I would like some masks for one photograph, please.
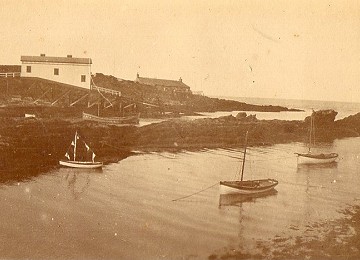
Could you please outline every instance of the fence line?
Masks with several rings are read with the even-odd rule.
[[[116,95],[121,96],[121,92],[116,90],[106,88],[98,87],[99,86],[92,85],[92,89],[95,90],[100,91],[98,92],[108,93],[114,95]]]
[[[8,72],[6,73],[0,73],[0,77],[20,77],[20,72]]]

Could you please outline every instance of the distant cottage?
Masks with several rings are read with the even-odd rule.
[[[77,86],[83,88],[90,89],[91,72],[91,68],[92,60],[89,58],[75,58],[71,55],[67,55],[67,57],[49,57],[44,55],[46,54],[42,54],[39,56],[21,56],[21,77],[36,77],[72,85]]]
[[[176,80],[168,80],[164,79],[148,78],[140,77],[138,73],[135,81],[142,84],[149,85],[155,87],[159,90],[165,91],[169,91],[175,93],[190,93],[190,87],[183,83],[181,77],[178,81]]]

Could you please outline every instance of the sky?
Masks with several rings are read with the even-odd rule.
[[[20,55],[39,55],[44,52],[47,56],[65,56],[70,53],[75,57],[88,57],[93,59],[92,73],[102,73],[124,79],[134,80],[137,72],[143,77],[179,80],[180,77],[193,90],[199,90],[210,96],[220,96],[276,98],[360,102],[360,1],[355,0],[351,1],[341,0],[336,1],[314,0],[283,1],[243,0],[172,1],[158,0],[151,1],[131,0],[59,0],[55,1],[35,0],[0,0],[1,5],[0,16],[1,53],[0,64],[20,64]]]

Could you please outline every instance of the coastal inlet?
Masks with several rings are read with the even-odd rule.
[[[250,198],[235,196],[223,197],[219,195],[219,180],[235,178],[241,167],[239,160],[242,155],[242,149],[207,149],[191,152],[180,152],[138,153],[119,162],[106,165],[101,171],[58,168],[21,180],[4,180],[1,185],[0,194],[3,209],[0,214],[2,236],[0,246],[2,257],[9,259],[150,259],[233,259],[244,255],[248,258],[263,257],[286,259],[293,254],[304,257],[321,254],[330,254],[329,259],[340,254],[359,256],[357,245],[352,239],[358,229],[357,222],[344,222],[352,211],[351,207],[358,205],[360,180],[357,175],[360,169],[360,138],[347,138],[320,146],[324,151],[335,150],[342,156],[337,164],[317,167],[298,168],[293,151],[307,150],[303,143],[280,144],[272,146],[249,148],[246,167],[247,177],[276,178],[279,182],[275,192],[259,197]],[[204,191],[184,199],[178,199],[200,190]]]
[[[307,152],[309,120],[260,120],[253,116],[228,116],[192,120],[179,118],[140,127],[132,126],[109,126],[78,120],[51,118],[1,118],[1,195],[4,210],[0,214],[2,235],[0,249],[4,258],[59,259],[144,259],[149,258],[182,259],[186,258],[205,259],[263,258],[286,259],[295,254],[316,259],[319,254],[333,256],[359,256],[357,219],[358,215],[358,182],[360,142],[359,136],[360,114],[350,116],[334,121],[337,112],[329,110],[317,114],[317,146],[324,152],[335,151],[340,155],[337,163],[318,167],[297,167],[295,152]],[[238,179],[243,152],[244,136],[245,131],[250,131],[245,178],[273,178],[279,181],[276,191],[253,197],[219,196],[219,180]],[[66,151],[75,131],[79,132],[105,165],[100,171],[59,168],[58,162]],[[19,241],[28,246],[19,247]]]

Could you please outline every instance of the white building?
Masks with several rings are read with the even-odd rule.
[[[36,77],[72,85],[88,89],[90,89],[91,73],[91,68],[92,60],[89,58],[73,58],[70,54],[66,57],[49,57],[44,55],[46,54],[42,54],[39,56],[21,56],[21,77]]]

